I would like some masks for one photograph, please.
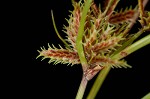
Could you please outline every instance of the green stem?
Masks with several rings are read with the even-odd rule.
[[[150,99],[150,92],[142,98],[143,99]]]
[[[112,58],[114,59],[118,58],[117,59],[125,58],[124,57],[130,54],[143,47],[149,44],[150,44],[150,34],[146,36],[134,43],[128,47],[123,50],[119,53],[113,56]],[[124,54],[124,55],[123,56],[123,54]]]
[[[84,31],[84,27],[86,19],[87,14],[91,4],[92,0],[87,0],[85,3],[85,7],[84,5],[83,11],[80,22],[80,27],[79,28],[77,37],[76,42],[76,46],[79,57],[83,70],[84,71],[86,71],[88,64],[86,59],[85,56],[82,44],[82,40]]]
[[[132,45],[123,50],[119,53],[113,56],[112,57],[112,58],[116,58],[120,59],[126,57],[124,56],[120,53],[124,52],[128,53],[126,54],[128,55],[141,48],[149,44],[150,44],[150,33],[149,35],[132,44]],[[90,92],[87,97],[87,99],[94,99],[96,95],[101,87],[103,83],[111,68],[112,67],[108,67],[108,66],[102,70],[101,71],[98,76],[96,80],[93,85],[93,86],[90,91]]]
[[[150,44],[150,34],[144,37],[140,40],[136,42],[124,50],[128,52],[128,54],[130,54],[139,49],[149,44]]]
[[[111,55],[111,57],[117,54],[127,47],[128,46],[132,44],[134,40],[135,41],[144,31],[146,31],[150,28],[147,27],[142,28],[141,30],[134,34],[134,36],[133,36],[127,41],[118,49]]]
[[[84,94],[85,88],[86,90],[86,86],[88,82],[88,81],[85,76],[84,74],[87,69],[88,65],[84,52],[83,46],[82,45],[82,41],[84,30],[84,26],[86,19],[87,14],[91,4],[92,0],[88,0],[85,2],[85,6],[84,6],[80,22],[80,27],[79,28],[77,37],[76,42],[76,46],[79,57],[82,67],[83,71],[83,75],[81,83],[76,96],[76,99],[82,99],[82,98]]]
[[[78,92],[75,99],[82,99],[87,85],[88,81],[85,77],[84,75],[82,78],[82,80],[80,84],[80,88],[79,86]]]
[[[51,13],[53,25],[56,33],[59,38],[66,46],[66,47],[71,49],[69,45],[67,43],[60,35],[57,29],[54,18],[53,11],[51,9]]]
[[[111,68],[111,67],[108,66],[106,67],[103,69],[102,69],[94,83],[93,87],[91,88],[90,92],[87,97],[87,99],[95,99],[95,97],[97,93],[101,87],[101,86],[103,83],[105,79]]]
[[[145,31],[142,29],[138,32],[132,37],[127,41],[118,49],[110,56],[113,56],[118,53],[124,49],[128,46],[132,44],[134,40],[135,40]]]

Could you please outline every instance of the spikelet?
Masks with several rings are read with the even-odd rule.
[[[117,46],[120,46],[119,43],[122,39],[123,40],[122,36],[118,35],[120,36],[115,36],[108,38],[107,39],[102,41],[98,43],[91,47],[93,48],[89,49],[91,50],[97,54],[102,53],[109,53],[109,51],[114,50],[115,50],[116,45]]]
[[[97,40],[98,32],[100,31],[96,30],[96,26],[94,25],[93,25],[91,30],[88,30],[88,32],[85,36],[84,34],[85,39],[84,37],[85,40],[83,42],[85,43],[83,44],[85,49],[89,48],[87,49],[90,49],[94,44],[95,46],[95,44]]]
[[[93,15],[94,15],[95,18],[98,18],[100,14],[101,15],[102,15],[101,11],[102,13],[100,6],[98,8],[97,5],[93,2],[91,6],[91,10]]]
[[[122,23],[127,22],[133,21],[132,20],[132,19],[134,16],[136,10],[131,8],[133,7],[131,5],[130,7],[125,9],[124,12],[121,8],[120,12],[116,12],[110,16],[109,23],[114,24]]]
[[[145,16],[141,19],[138,20],[142,26],[148,27],[149,31],[150,29],[150,11],[146,11],[145,14]],[[143,20],[142,21],[142,19],[143,19]]]
[[[120,68],[124,67],[125,68],[130,67],[131,69],[131,66],[127,64],[124,60],[114,60],[110,58],[110,57],[106,55],[107,56],[103,55],[98,55],[94,57],[91,62],[91,65],[95,65],[92,67],[96,67],[94,66],[99,65],[103,67],[107,66],[111,66],[112,68],[116,67],[114,68]]]
[[[73,7],[74,5],[74,10],[75,11],[71,12],[70,19],[66,21],[68,21],[68,25],[70,25],[66,27],[65,25],[64,29],[66,29],[64,31],[67,35],[67,39],[68,37],[67,41],[72,45],[69,46],[72,46],[75,51],[76,49],[76,39],[78,32],[80,21],[81,16],[82,12],[82,6],[81,2],[77,3],[74,3]]]
[[[101,37],[100,35],[100,40],[104,40],[108,38],[112,35],[114,34],[115,30],[115,29],[114,25],[110,25],[110,24],[104,22],[105,26],[104,24],[101,29],[103,31],[100,31]]]
[[[41,51],[37,51],[39,52],[39,56],[37,57],[43,57],[42,60],[48,58],[50,59],[48,63],[54,62],[54,64],[62,63],[63,64],[71,64],[72,65],[81,63],[80,62],[79,58],[77,54],[77,53],[72,51],[68,49],[63,49],[60,45],[60,49],[56,48],[53,44],[53,47],[49,46],[50,47],[46,50],[43,46],[43,49],[41,46]]]

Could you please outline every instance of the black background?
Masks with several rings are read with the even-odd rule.
[[[40,61],[42,59],[35,59],[38,55],[37,49],[39,51],[41,46],[45,46],[47,49],[47,44],[53,44],[57,46],[59,44],[63,46],[62,42],[58,38],[55,32],[52,24],[51,15],[51,10],[53,10],[54,15],[56,24],[59,31],[64,38],[65,36],[62,31],[63,25],[67,25],[65,18],[68,19],[69,11],[73,9],[71,2],[71,0],[48,0],[50,1],[20,2],[16,2],[18,6],[13,6],[13,9],[10,8],[9,11],[11,11],[9,18],[14,21],[9,23],[12,27],[15,23],[17,24],[13,29],[17,37],[12,39],[16,42],[9,42],[13,46],[11,51],[13,54],[12,58],[13,62],[6,62],[9,63],[14,63],[14,65],[11,64],[9,69],[12,73],[9,76],[9,81],[7,82],[9,86],[6,90],[14,94],[8,94],[8,96],[14,97],[22,99],[22,98],[26,98],[53,99],[69,99],[74,99],[78,90],[82,75],[82,70],[80,65],[74,65],[73,67],[60,64],[56,65],[48,64],[48,60]],[[97,95],[96,99],[111,99],[109,98],[118,99],[139,99],[145,95],[150,91],[150,68],[149,70],[150,64],[149,65],[150,59],[149,60],[150,51],[150,46],[148,45],[133,53],[125,58],[128,62],[134,68],[128,69],[112,69],[108,75],[102,87]],[[126,0],[121,0],[117,8],[119,8],[131,5],[136,6],[137,2],[131,0],[127,2]],[[87,89],[85,92],[84,99],[87,95],[96,77],[94,77],[88,84]],[[96,0],[96,2],[98,5],[100,0]],[[136,31],[137,27],[131,31]],[[148,7],[150,4],[145,8],[150,10]],[[146,35],[146,33],[141,36],[141,37]]]

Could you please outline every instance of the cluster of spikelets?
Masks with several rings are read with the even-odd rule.
[[[132,7],[116,12],[110,10],[114,8],[113,7],[108,10],[103,11],[102,12],[101,7],[97,7],[97,5],[93,2],[91,5],[90,9],[86,17],[86,21],[84,25],[84,34],[82,39],[82,43],[81,43],[84,49],[84,53],[89,66],[89,68],[93,68],[97,66],[103,67],[108,66],[120,68],[123,67],[132,67],[123,60],[117,59],[112,59],[111,57],[115,52],[118,49],[129,39],[130,35],[125,32],[127,27],[128,27],[130,22],[134,20],[131,19],[133,18],[136,11],[135,8],[133,10]],[[80,21],[83,9],[84,3],[81,2],[81,0],[78,2],[74,2],[73,5],[74,9],[71,13],[70,18],[66,21],[68,21],[68,26],[64,26],[64,30],[63,30],[67,36],[66,35],[67,38],[65,40],[69,46],[70,47],[62,48],[61,45],[59,49],[54,46],[48,46],[48,50],[43,47],[37,52],[39,52],[39,56],[38,57],[49,58],[49,63],[54,62],[54,64],[60,63],[65,64],[69,64],[73,65],[76,64],[80,64],[80,60],[77,52],[76,43],[76,39],[78,34],[78,30],[80,25]],[[145,20],[150,20],[150,17],[148,18],[145,18]],[[150,13],[146,15],[150,16]]]

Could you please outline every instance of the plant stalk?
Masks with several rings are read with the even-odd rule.
[[[88,64],[86,59],[85,56],[83,48],[82,41],[84,30],[84,26],[86,19],[87,14],[89,9],[91,5],[92,0],[88,0],[86,1],[85,2],[85,6],[84,6],[81,18],[80,23],[80,27],[79,28],[77,37],[76,42],[76,46],[80,61],[82,66],[83,72],[87,70]]]
[[[119,53],[113,56],[112,58],[114,59],[118,58],[116,59],[121,59],[132,53],[141,48],[149,44],[150,44],[150,34],[146,36],[134,43],[128,47],[123,50]]]
[[[54,29],[58,37],[66,46],[66,47],[71,49],[69,45],[67,43],[60,35],[57,29],[54,18],[53,11],[51,10],[52,21],[53,23]]]
[[[90,92],[87,97],[87,99],[95,99],[95,97],[100,88],[103,83],[111,68],[112,67],[107,66],[103,69],[102,69],[94,83],[94,84],[91,90],[90,91]]]
[[[150,92],[143,97],[141,98],[144,99],[150,99]]]
[[[89,9],[91,5],[92,0],[89,0],[85,1],[85,6],[84,6],[80,22],[80,26],[78,32],[76,43],[76,46],[79,57],[82,67],[83,71],[83,75],[79,88],[75,99],[82,99],[83,96],[87,85],[88,81],[86,78],[85,74],[84,74],[86,71],[88,67],[88,64],[85,56],[83,47],[82,42],[83,35],[84,31],[84,26],[86,19],[87,14]]]
[[[79,88],[75,99],[82,99],[87,85],[88,81],[84,75],[83,75],[80,85],[80,87]]]

